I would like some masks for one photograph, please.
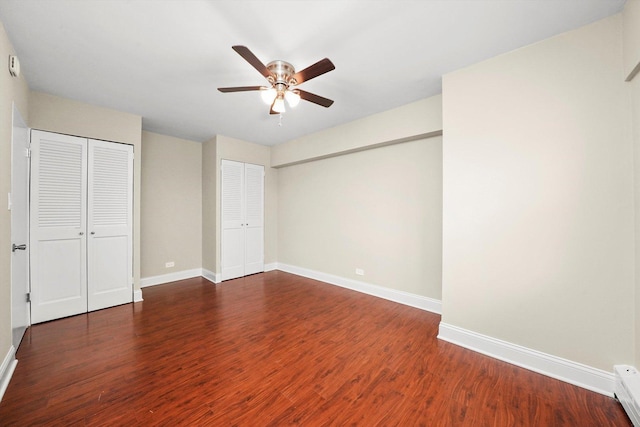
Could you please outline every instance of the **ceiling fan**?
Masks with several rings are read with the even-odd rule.
[[[335,69],[334,65],[327,57],[321,60],[297,73],[290,63],[280,60],[271,61],[266,66],[245,46],[237,45],[231,47],[268,80],[270,86],[250,86],[218,88],[222,93],[249,91],[261,91],[261,95],[264,102],[270,105],[270,114],[280,114],[285,112],[285,99],[290,107],[295,107],[301,99],[326,107],[331,106],[334,101],[323,97],[297,88],[298,85]]]

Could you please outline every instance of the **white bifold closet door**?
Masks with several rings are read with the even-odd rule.
[[[264,166],[226,160],[222,160],[222,203],[221,207],[222,217],[222,235],[221,239],[222,253],[221,257],[222,271],[222,281],[244,276],[264,271]]]
[[[32,324],[116,305],[132,301],[132,211],[133,147],[126,145],[32,130],[31,145],[32,156],[30,233],[31,253],[31,308]]]
[[[132,235],[133,179],[133,146],[94,140],[89,140],[87,227],[88,231],[87,242],[88,312],[129,302],[133,300]]]
[[[31,142],[31,212],[30,216],[31,296],[31,323],[36,323],[80,313],[87,312],[86,238],[87,160],[87,139],[32,131]]]

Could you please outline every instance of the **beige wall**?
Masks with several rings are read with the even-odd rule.
[[[140,230],[141,174],[141,134],[142,120],[140,116],[91,105],[39,92],[30,92],[29,97],[29,126],[36,129],[91,138],[130,144],[134,146],[134,221],[133,226],[134,264],[133,268],[134,276],[134,289],[140,289]]]
[[[141,229],[141,278],[156,276],[175,272],[202,268],[202,143],[157,134],[144,131],[142,136]],[[165,263],[171,261],[175,263],[175,267],[165,268]]]
[[[124,143],[134,145],[139,150],[141,135],[141,117],[136,115],[88,104],[40,92],[30,92],[30,113],[32,117],[31,128],[91,138]]]
[[[635,329],[634,333],[635,341],[635,367],[640,366],[640,267],[640,78],[637,74],[632,82],[628,83],[631,87],[633,107],[633,125],[635,176],[635,246],[636,250],[635,255]]]
[[[635,330],[634,334],[635,340],[635,367],[640,366],[640,243],[640,77],[636,73],[634,79],[627,85],[631,96],[634,149],[635,181],[635,246],[636,250],[635,257]],[[629,75],[628,71],[640,66],[640,0],[628,0],[623,11],[623,22],[625,70],[625,76]]]
[[[278,202],[278,262],[440,300],[441,296],[442,166],[442,137],[438,136],[292,166],[279,169]],[[364,269],[364,276],[355,275],[356,268]]]
[[[634,75],[640,71],[640,0],[627,0],[623,13],[624,53],[624,74],[625,78],[629,79]]]
[[[271,158],[271,167],[279,167],[346,154],[373,148],[442,134],[442,99],[441,94],[396,108],[306,136],[281,144],[272,147]]]
[[[0,198],[3,202],[0,206],[0,264],[0,361],[4,360],[12,345],[11,310],[11,252],[10,248],[11,236],[11,230],[10,211],[6,209],[7,196],[11,188],[11,151],[12,129],[12,115],[13,103],[15,103],[23,118],[28,124],[28,86],[23,73],[19,78],[10,77],[7,67],[8,56],[15,53],[3,26],[0,22],[0,60],[2,61],[0,69]]]
[[[202,256],[202,268],[206,270],[204,274],[211,280],[215,280],[216,266],[216,256],[217,252],[216,239],[217,234],[216,225],[217,206],[216,193],[217,186],[216,151],[217,145],[215,136],[213,139],[203,143],[202,148]],[[210,277],[211,274],[215,276]]]
[[[443,264],[443,322],[608,371],[617,363],[632,363],[634,350],[634,269],[633,154],[630,133],[629,106],[623,75],[621,15],[616,16],[443,76],[444,149]]]
[[[270,155],[270,147],[260,145],[220,135],[216,138],[216,195],[215,200],[220,200],[221,190],[221,182],[220,175],[221,163],[223,159],[255,164],[265,166],[264,199],[265,210],[264,227],[264,264],[277,262],[277,220],[278,212],[277,197],[278,171],[270,167],[271,162]],[[220,241],[221,232],[220,213],[220,205],[219,202],[216,206],[216,231],[215,235],[216,241],[216,273],[221,274]]]

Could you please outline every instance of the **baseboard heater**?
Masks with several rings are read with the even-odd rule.
[[[640,373],[633,367],[625,365],[614,365],[615,379],[615,396],[622,405],[635,427],[640,427]]]

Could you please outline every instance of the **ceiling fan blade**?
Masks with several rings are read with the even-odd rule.
[[[245,86],[241,87],[230,87],[218,88],[219,91],[225,93],[232,92],[253,91],[260,90],[264,87],[260,86]]]
[[[335,69],[334,65],[328,58],[324,58],[316,63],[300,71],[293,76],[297,84],[310,80],[316,77]]]
[[[331,106],[334,102],[333,100],[302,90],[298,89],[300,97],[303,99],[322,106],[327,108]]]
[[[265,65],[245,46],[237,45],[231,47],[248,62],[259,72],[266,78],[270,77],[271,74]]]

